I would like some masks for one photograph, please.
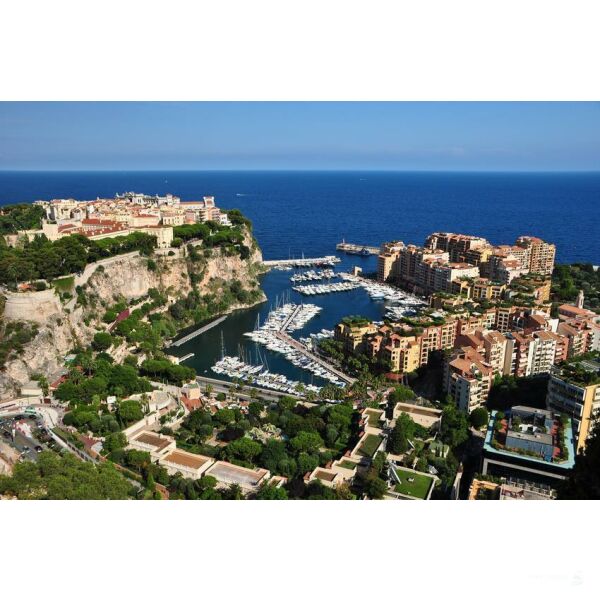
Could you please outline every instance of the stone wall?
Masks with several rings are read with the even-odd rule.
[[[16,293],[6,292],[5,297],[4,318],[8,320],[17,320],[34,321],[38,323],[45,323],[50,316],[60,313],[62,309],[60,301],[52,288],[37,292],[30,292]]]

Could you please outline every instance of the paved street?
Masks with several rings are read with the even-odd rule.
[[[0,419],[0,433],[3,441],[11,446],[21,455],[24,460],[37,461],[38,453],[35,447],[42,447],[45,451],[49,447],[46,441],[41,441],[47,439],[40,427],[41,423],[34,418],[28,417],[25,419],[32,429],[32,437],[28,437],[19,431],[13,429],[14,417],[6,417]]]

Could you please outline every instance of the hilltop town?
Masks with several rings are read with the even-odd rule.
[[[178,197],[171,194],[153,196],[132,192],[116,194],[114,198],[99,198],[87,201],[79,201],[72,199],[57,199],[49,201],[37,201],[32,204],[44,210],[44,218],[39,229],[20,230],[4,237],[8,245],[15,246],[24,236],[31,242],[35,237],[43,235],[52,242],[69,235],[80,234],[91,240],[122,237],[137,231],[157,238],[157,248],[169,248],[173,240],[173,227],[199,223],[213,222],[223,226],[231,226],[229,219],[216,205],[214,197],[208,196],[199,201],[183,201]]]

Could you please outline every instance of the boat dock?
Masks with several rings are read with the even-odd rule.
[[[305,356],[317,363],[343,381],[348,384],[354,383],[356,379],[351,377],[334,367],[329,363],[306,348],[307,347],[286,333],[286,329],[290,323],[302,309],[302,305],[298,305],[290,315],[283,323],[278,332],[275,333],[275,336],[282,341],[286,343]]]
[[[300,312],[303,308],[302,305],[298,305],[293,311],[285,320],[282,324],[279,330],[280,331],[285,331],[289,325],[293,320]]]
[[[263,265],[267,267],[302,267],[325,266],[330,266],[341,261],[339,257],[333,256],[324,256],[326,257],[309,258],[274,260],[263,260]]]
[[[172,346],[176,347],[179,346],[209,330],[222,322],[228,317],[225,315],[192,332],[180,339],[170,343],[168,347]]]
[[[345,252],[350,254],[369,255],[378,255],[380,250],[378,247],[372,246],[349,243],[343,241],[336,245],[336,250]]]
[[[178,364],[193,357],[194,355],[194,353],[189,353],[184,356],[179,358]]]
[[[293,347],[297,351],[318,364],[341,380],[348,384],[353,384],[356,380],[356,379],[339,370],[323,359],[310,351],[304,345],[283,331],[279,331],[274,334],[280,340]]]

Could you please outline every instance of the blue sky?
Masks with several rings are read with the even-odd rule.
[[[38,169],[61,170],[98,169],[139,170],[165,169],[372,169],[395,170],[600,170],[600,103],[435,103],[296,102],[292,103],[247,102],[181,103],[145,102],[80,102],[36,103],[0,102],[0,169]]]

